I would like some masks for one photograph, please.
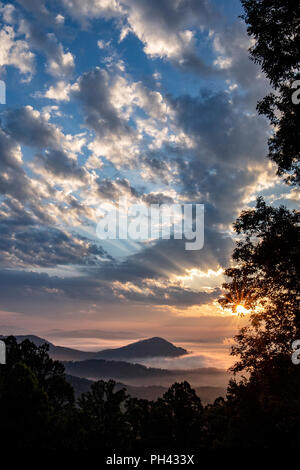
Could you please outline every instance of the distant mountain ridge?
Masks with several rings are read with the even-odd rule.
[[[64,361],[63,363],[67,374],[73,376],[93,380],[102,380],[112,379],[116,381],[126,381],[128,385],[153,385],[171,383],[175,381],[187,380],[194,384],[200,385],[214,382],[212,385],[222,386],[226,378],[226,373],[224,370],[211,367],[204,367],[192,369],[179,370],[173,369],[166,369],[150,367],[137,363],[113,360],[95,359],[80,361]],[[209,382],[206,381],[209,376]]]
[[[92,352],[87,352],[65,347],[55,345],[43,338],[39,337],[35,335],[13,335],[17,338],[17,342],[21,342],[27,339],[34,343],[36,346],[40,346],[45,343],[49,345],[49,353],[52,359],[61,361],[68,360],[86,360],[94,357],[96,353]],[[0,335],[0,339],[5,337],[8,335]]]
[[[75,361],[64,361],[63,363],[67,374],[79,377],[97,379],[105,379],[109,378],[118,379],[127,379],[146,378],[170,375],[170,371],[165,369],[152,368],[139,364],[134,364],[129,362],[112,360],[96,359],[89,359],[91,360]]]
[[[75,379],[79,390],[83,383],[79,378],[96,380],[103,379],[113,379],[119,382],[125,381],[128,387],[159,386],[168,387],[176,381],[188,380],[194,387],[204,386],[225,387],[228,382],[228,377],[226,371],[212,367],[202,367],[195,369],[178,370],[149,367],[138,363],[138,359],[153,357],[177,357],[188,353],[185,349],[177,347],[162,338],[156,337],[132,343],[124,347],[96,352],[87,352],[55,345],[44,339],[34,335],[15,336],[19,343],[27,339],[39,346],[45,343],[49,345],[49,352],[51,357],[60,361],[64,364],[67,374]],[[146,387],[140,393],[152,394],[152,390]],[[0,339],[6,337],[0,335]],[[120,355],[124,358],[119,359]]]
[[[142,399],[155,400],[163,395],[168,389],[167,387],[157,385],[143,386],[134,386],[122,383],[123,382],[116,382],[116,389],[126,388],[127,391],[130,396]],[[217,397],[225,397],[227,388],[223,387],[205,386],[195,387],[197,395],[200,397],[203,404],[212,403]],[[82,393],[88,392],[93,381],[87,379],[69,375],[65,376],[69,383],[73,386],[76,398],[79,398]]]
[[[135,342],[119,348],[107,349],[96,352],[88,352],[66,347],[56,346],[47,340],[34,335],[17,335],[16,338],[18,342],[28,339],[38,346],[47,343],[49,346],[49,354],[54,359],[62,361],[81,361],[91,359],[119,360],[140,359],[152,357],[178,357],[187,354],[187,352],[184,348],[178,347],[163,338],[155,337]],[[0,338],[4,338],[5,336],[0,335]]]
[[[162,338],[158,337],[153,337],[148,339],[139,341],[119,348],[102,350],[95,355],[96,358],[100,358],[113,360],[128,359],[136,359],[154,357],[178,357],[184,355],[188,353],[184,348],[178,347],[174,345],[168,341]]]

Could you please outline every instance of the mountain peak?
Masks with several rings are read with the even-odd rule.
[[[170,342],[160,337],[151,337],[153,338],[144,339],[130,344],[126,346],[114,349],[108,349],[101,351],[97,353],[97,358],[114,359],[137,359],[151,357],[176,357],[181,356],[187,354],[186,350],[180,347],[177,347]]]

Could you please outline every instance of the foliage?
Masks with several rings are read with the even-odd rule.
[[[250,381],[230,382],[227,399],[219,398],[214,403],[204,407],[195,392],[187,382],[173,384],[163,396],[155,401],[141,400],[128,396],[125,389],[117,390],[114,380],[95,382],[87,393],[83,393],[76,404],[73,399],[65,400],[65,390],[70,388],[68,383],[56,389],[49,388],[46,378],[60,377],[60,381],[65,381],[62,365],[50,359],[43,345],[40,349],[28,341],[18,344],[11,336],[7,341],[10,346],[8,352],[8,364],[0,366],[0,433],[2,448],[18,451],[35,451],[39,449],[50,451],[95,451],[100,459],[117,452],[120,455],[142,455],[146,453],[193,453],[206,450],[264,447],[268,449],[281,447],[298,448],[300,441],[299,425],[300,421],[300,403],[295,392],[299,387],[299,375],[295,375],[290,361],[277,356],[277,364],[266,363],[264,368],[252,375]],[[15,364],[13,357],[20,359]]]
[[[234,225],[235,230],[242,238],[238,241],[233,254],[233,259],[236,265],[225,270],[225,275],[232,279],[223,286],[227,293],[220,303],[233,309],[235,304],[243,302],[245,307],[253,311],[249,319],[249,326],[245,326],[236,337],[237,344],[233,347],[232,354],[240,357],[233,370],[237,372],[245,370],[250,373],[258,369],[263,362],[281,353],[290,354],[291,342],[300,335],[299,288],[299,268],[300,264],[299,253],[299,214],[295,211],[290,211],[283,207],[275,208],[267,206],[262,198],[258,198],[256,209],[247,210],[242,213]]]
[[[241,0],[245,12],[243,17],[248,27],[248,33],[254,40],[254,44],[250,49],[250,53],[253,60],[260,65],[275,90],[258,103],[258,110],[260,114],[266,115],[273,127],[273,134],[269,141],[269,156],[277,165],[279,175],[284,175],[286,182],[299,185],[300,179],[299,159],[300,155],[300,138],[299,134],[300,120],[300,105],[292,102],[292,95],[295,91],[292,84],[300,78],[299,70],[300,58],[299,54],[300,38],[299,20],[300,16],[300,3],[293,0]]]

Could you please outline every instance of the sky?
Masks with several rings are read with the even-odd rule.
[[[271,90],[259,67],[249,59],[248,49],[253,43],[241,18],[242,8],[237,0],[19,0],[12,2],[0,2],[0,79],[6,83],[6,104],[0,104],[0,327],[3,334],[37,334],[59,344],[86,349],[118,346],[150,336],[161,336],[195,352],[191,364],[225,367],[231,362],[228,353],[233,335],[247,320],[221,310],[217,302],[222,294],[223,272],[230,264],[235,239],[231,224],[243,209],[254,206],[257,195],[263,195],[268,203],[294,208],[300,193],[282,184],[276,175],[276,169],[267,158],[267,140],[271,132],[268,122],[256,113],[256,103]],[[130,204],[204,204],[204,245],[201,250],[187,251],[183,240],[99,240],[95,229],[108,208],[114,207],[122,197]]]

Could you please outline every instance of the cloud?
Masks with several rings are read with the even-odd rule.
[[[6,129],[13,139],[22,144],[35,148],[43,150],[48,149],[48,156],[47,161],[51,161],[51,154],[53,160],[58,159],[58,155],[53,150],[61,152],[61,160],[68,158],[76,161],[76,155],[81,152],[82,148],[86,142],[84,133],[74,135],[68,134],[64,134],[59,127],[48,121],[51,117],[51,113],[49,113],[49,108],[39,111],[30,106],[8,110],[5,116]],[[73,172],[75,166],[70,163],[70,170]]]
[[[55,85],[51,85],[48,90],[47,90],[43,93],[39,93],[38,96],[40,97],[44,97],[48,99],[59,101],[67,101],[71,100],[69,94],[71,89],[71,85],[62,80],[59,80]]]
[[[39,165],[42,164],[42,173],[44,168],[48,172],[60,178],[65,179],[67,178],[69,181],[73,179],[78,180],[84,183],[87,177],[87,174],[85,169],[77,165],[77,161],[69,157],[67,153],[61,150],[54,150],[52,149],[45,152],[45,154],[37,154],[35,160],[33,167],[37,170]]]
[[[275,174],[265,158],[267,150],[266,144],[269,131],[268,124],[264,119],[249,111],[249,107],[238,96],[232,97],[225,92],[209,93],[204,90],[198,96],[192,97],[187,95],[172,99],[176,125],[191,137],[194,146],[187,152],[175,151],[173,160],[177,166],[177,177],[182,182],[184,194],[191,199],[200,201],[206,204],[207,214],[207,223],[230,223],[236,213],[240,210],[249,194],[254,192],[262,174],[268,179],[268,174],[274,178]]]
[[[1,1],[0,4],[0,13],[2,16],[4,22],[10,25],[13,25],[16,21],[16,8],[11,4],[3,4]]]
[[[85,72],[79,79],[76,86],[74,86],[71,94],[72,98],[78,100],[83,105],[85,120],[85,125],[89,128],[94,130],[96,134],[96,138],[89,144],[89,148],[95,157],[106,157],[116,165],[120,165],[130,161],[136,157],[138,152],[136,131],[128,124],[127,118],[123,116],[120,108],[112,98],[114,77],[105,70],[98,67],[88,72]]]
[[[218,22],[220,14],[206,1],[189,0],[185,1],[159,0],[154,0],[150,2],[146,0],[124,0],[109,2],[105,0],[90,0],[86,2],[81,2],[77,0],[63,0],[63,4],[70,15],[85,25],[87,21],[96,18],[116,19],[121,28],[120,39],[124,39],[128,33],[134,33],[144,46],[144,52],[150,57],[166,58],[181,68],[194,71],[203,75],[217,74],[218,72],[204,62],[202,58],[197,54],[194,35],[194,29],[208,28],[212,22]]]
[[[181,68],[205,75],[209,75],[217,73],[197,54],[194,35],[195,33],[194,29],[208,28],[213,18],[215,22],[218,21],[218,14],[207,1],[200,2],[192,0],[184,1],[175,1],[168,0],[147,2],[146,0],[138,1],[124,1],[127,8],[127,17],[128,27],[125,26],[125,31],[134,33],[144,45],[144,52],[151,57],[155,57],[166,58]]]
[[[4,130],[0,128],[0,193],[4,195],[9,195],[18,199],[25,200],[33,194],[33,189],[30,180],[27,176],[22,166],[22,155],[21,148]]]
[[[22,39],[17,39],[17,36],[12,26],[5,25],[0,31],[0,40],[1,44],[0,57],[0,67],[13,66],[17,68],[21,74],[25,76],[25,80],[30,80],[34,72],[35,62],[35,56],[30,50],[28,42]]]
[[[97,192],[102,199],[106,199],[110,201],[117,201],[121,197],[127,197],[125,196],[137,198],[139,194],[131,185],[127,179],[120,179],[118,178],[114,181],[106,179],[97,179]]]
[[[106,70],[101,69],[98,67],[83,74],[78,81],[78,88],[73,91],[72,96],[80,101],[81,101],[84,107],[86,124],[91,128],[95,130],[99,136],[103,136],[107,133],[112,132],[116,134],[126,134],[130,133],[130,129],[125,120],[120,117],[116,109],[112,104],[110,98],[110,87],[111,85],[110,78]]]
[[[62,0],[62,3],[68,12],[81,23],[91,18],[107,18],[118,17],[122,12],[122,8],[120,4],[117,0],[87,0],[83,2],[80,0]]]
[[[46,4],[46,0],[17,0],[17,3],[24,8],[25,11],[30,12],[39,23],[48,26],[46,27],[52,26],[60,23],[56,19],[52,12],[47,8]]]
[[[12,225],[11,220],[7,224],[5,220],[1,224],[0,252],[1,266],[9,268],[24,267],[22,268],[45,267],[74,264],[81,265],[91,265],[100,264],[102,259],[107,259],[107,255],[103,249],[85,239],[67,233],[52,227],[40,227],[28,226],[22,228],[21,221],[16,221],[16,225]]]
[[[57,38],[53,32],[47,32],[35,23],[22,19],[20,22],[20,30],[25,36],[31,47],[45,55],[47,60],[46,69],[50,75],[61,78],[70,76],[73,72],[75,65],[74,55],[69,51],[65,51],[62,44],[58,42]]]
[[[14,139],[26,145],[39,148],[45,148],[49,147],[56,148],[60,148],[61,131],[52,124],[50,124],[40,111],[36,110],[31,106],[26,106],[22,108],[12,109],[7,112],[6,119],[6,126],[8,131]]]
[[[139,340],[144,336],[138,333],[130,331],[109,331],[93,329],[84,329],[80,330],[52,330],[46,333],[56,338],[89,338],[93,339],[93,338],[113,340],[123,339],[127,340],[130,339],[134,340],[137,339]]]
[[[82,103],[86,127],[95,130],[95,138],[87,145],[93,155],[88,162],[89,166],[95,165],[98,159],[105,158],[111,162],[118,168],[127,166],[132,168],[141,164],[142,154],[151,149],[162,148],[165,143],[187,146],[191,145],[189,138],[183,131],[172,125],[172,120],[174,116],[174,112],[170,103],[161,93],[148,88],[141,82],[135,82],[126,75],[126,71],[115,64],[104,69],[97,67],[83,74],[71,88],[70,97]]]
[[[270,85],[261,70],[259,65],[250,60],[249,55],[249,49],[253,44],[253,40],[248,37],[245,24],[241,21],[237,21],[228,27],[224,25],[218,30],[211,31],[212,44],[213,50],[217,56],[214,62],[216,67],[224,71],[224,78],[226,78],[230,86],[229,88],[236,89],[237,87],[243,90],[244,96],[244,100],[248,106],[255,107],[258,100],[263,97],[271,91]]]
[[[162,193],[147,193],[149,194],[144,194],[142,198],[144,202],[148,205],[157,204],[161,205],[162,204],[174,204],[174,202],[173,198],[169,196]]]

